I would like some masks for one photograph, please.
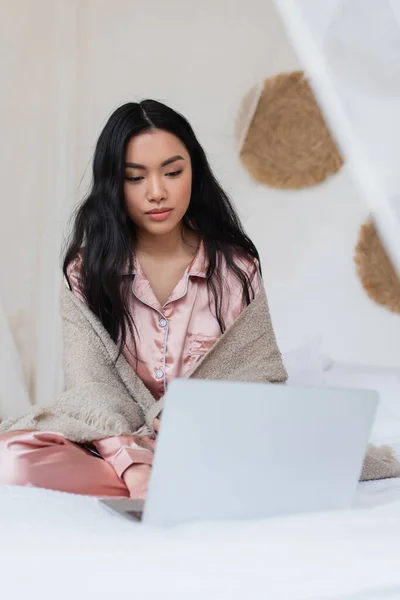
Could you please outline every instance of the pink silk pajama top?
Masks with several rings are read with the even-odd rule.
[[[139,263],[135,258],[132,287],[129,302],[129,309],[137,330],[136,339],[138,362],[130,351],[134,352],[134,345],[129,331],[123,353],[126,359],[157,400],[165,394],[168,383],[177,377],[181,377],[197,363],[210,349],[221,335],[219,325],[210,308],[206,274],[207,266],[204,244],[200,243],[197,253],[181,279],[176,286],[167,302],[162,307],[155,296]],[[120,478],[129,466],[136,463],[144,463],[151,464],[153,453],[137,444],[137,435],[122,435],[108,438],[95,442],[96,449],[103,458],[112,465]],[[243,310],[243,298],[241,284],[222,261],[222,279],[225,287],[223,313],[226,329],[231,326]],[[256,259],[245,260],[237,257],[236,262],[250,276],[255,297],[263,287]],[[72,291],[84,301],[80,280],[82,258],[80,254],[70,264],[67,271]]]

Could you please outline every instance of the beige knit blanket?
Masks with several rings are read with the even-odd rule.
[[[25,429],[60,432],[71,441],[83,443],[121,434],[132,434],[145,424],[152,429],[153,419],[162,407],[162,402],[156,402],[149,391],[122,355],[117,358],[117,348],[100,322],[81,300],[66,288],[62,288],[61,309],[63,322],[65,390],[56,401],[48,405],[35,406],[19,418],[7,421],[0,426],[0,432]],[[249,382],[285,382],[287,377],[272,327],[266,296],[263,292],[242,313],[232,326],[219,340],[188,376],[195,378],[244,381]],[[365,460],[362,479],[375,479],[400,476],[400,466],[389,448],[370,447]]]

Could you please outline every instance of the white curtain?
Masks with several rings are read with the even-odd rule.
[[[400,136],[400,0],[283,0],[275,0],[284,20],[293,43],[309,76],[331,127],[345,153],[357,184],[375,219],[394,264],[400,273],[400,171],[398,165],[398,143]]]
[[[75,164],[77,33],[77,1],[67,0],[2,0],[0,7],[0,120],[1,128],[0,145],[1,207],[0,230],[0,296],[4,304],[0,314],[1,338],[1,397],[0,418],[8,416],[28,402],[27,392],[22,393],[22,370],[31,401],[45,402],[54,397],[62,386],[60,321],[58,300],[61,281],[60,260],[61,240],[67,217],[75,200],[76,174]]]
[[[20,358],[13,339],[2,305],[0,305],[0,420],[15,417],[29,407],[30,403],[27,387],[22,370]]]

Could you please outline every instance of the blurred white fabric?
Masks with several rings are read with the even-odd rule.
[[[400,596],[400,501],[399,480],[363,484],[359,492],[355,510],[299,516],[250,522],[203,523],[163,529],[147,527],[110,512],[91,498],[32,488],[16,488],[0,487],[0,518],[1,540],[0,558],[2,587],[5,597],[15,600],[41,600],[56,596],[58,600],[90,597],[99,600],[115,597],[186,600],[240,600],[244,598],[285,600],[397,600]]]
[[[291,40],[307,73],[326,118],[351,168],[356,181],[373,214],[388,251],[396,265],[400,270],[400,171],[398,167],[398,147],[400,136],[400,4],[397,0],[308,0],[276,0]]]
[[[0,303],[0,420],[15,417],[30,406],[29,396],[22,369],[20,358],[5,316],[1,302]]]
[[[62,279],[60,265],[61,240],[66,221],[74,202],[75,184],[75,156],[74,151],[76,111],[75,84],[76,54],[76,1],[54,0],[13,0],[0,3],[0,74],[1,88],[0,107],[1,111],[0,162],[2,218],[0,222],[0,293],[4,311],[17,344],[31,399],[46,402],[55,397],[62,387],[62,371],[61,322],[59,314],[59,291]]]

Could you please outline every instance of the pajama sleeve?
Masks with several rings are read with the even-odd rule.
[[[138,433],[131,435],[123,435],[106,438],[93,442],[96,449],[103,459],[107,461],[114,469],[121,479],[126,470],[134,464],[146,464],[151,465],[153,458],[153,451],[144,445],[143,440],[145,438]]]

